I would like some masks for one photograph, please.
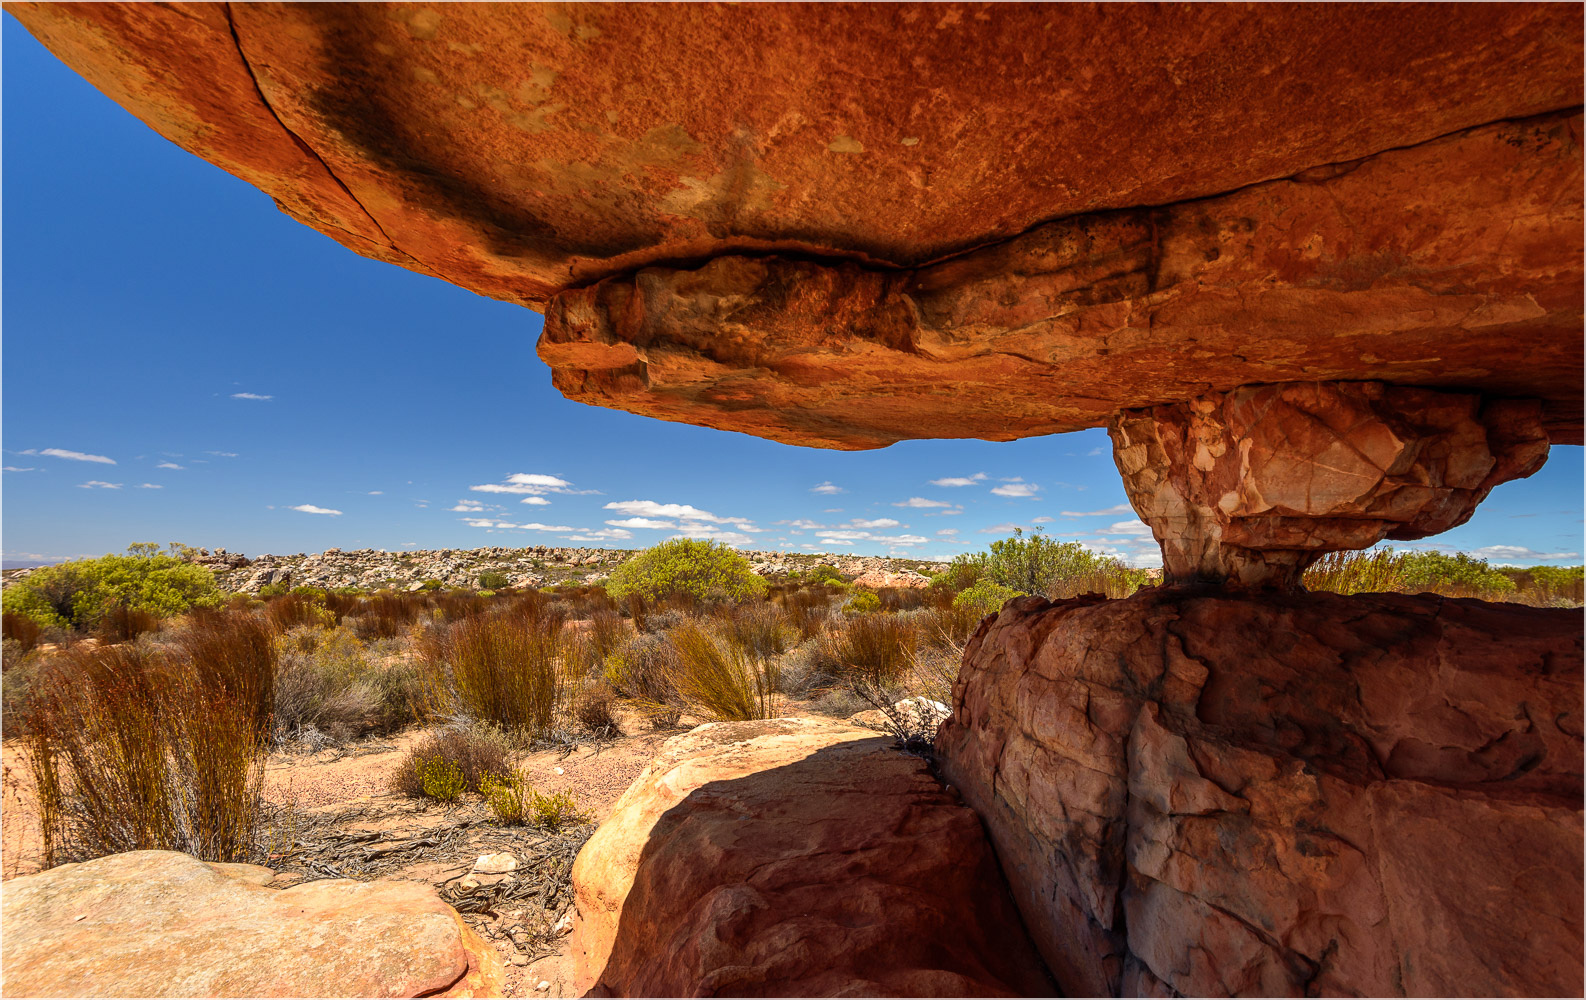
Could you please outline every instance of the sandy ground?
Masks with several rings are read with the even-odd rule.
[[[318,830],[357,833],[371,831],[420,835],[468,821],[478,825],[445,839],[442,847],[419,860],[380,872],[378,878],[413,880],[441,887],[467,875],[475,859],[482,854],[516,850],[533,842],[533,832],[495,826],[481,804],[469,801],[452,808],[414,802],[388,790],[408,748],[424,734],[416,730],[316,754],[275,753],[266,764],[265,797],[276,805],[292,807]],[[532,786],[543,792],[568,791],[596,824],[608,816],[615,801],[649,763],[661,743],[676,731],[654,731],[633,719],[627,727],[636,734],[566,752],[550,749],[517,758]],[[0,805],[0,874],[6,879],[39,871],[40,836],[25,753],[14,740],[3,747],[3,801]],[[503,932],[522,911],[506,910],[494,917],[466,913],[465,918],[501,951],[508,975],[506,996],[573,996],[571,958],[558,953],[522,967],[509,964],[515,950]],[[302,874],[283,874],[272,885],[282,887],[303,881]],[[543,992],[535,989],[542,980],[550,985]]]

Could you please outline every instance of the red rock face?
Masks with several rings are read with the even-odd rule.
[[[1117,413],[1110,425],[1115,458],[1132,504],[1163,546],[1165,577],[1169,582],[1227,582],[1246,587],[1294,587],[1306,566],[1328,551],[1364,549],[1384,539],[1413,540],[1463,524],[1495,485],[1536,472],[1547,458],[1548,443],[1537,403],[1385,386],[1378,383],[1292,383],[1247,387],[1182,403]]]
[[[1579,995],[1582,989],[1582,613],[1404,595],[1273,594],[1242,596],[1158,588],[1121,601],[1017,599],[972,639],[939,744],[946,777],[984,817],[1031,934],[1068,995],[1467,995]]]
[[[1582,70],[1582,10],[1567,4],[1198,5],[803,5],[17,4],[7,8],[69,65],[168,138],[269,193],[283,210],[357,252],[548,312],[543,355],[561,392],[581,401],[822,447],[867,448],[915,437],[1015,438],[1105,424],[1111,413],[1261,382],[1370,379],[1542,399],[1554,441],[1581,440],[1581,160],[1578,116]]]
[[[579,990],[606,996],[1046,996],[1052,988],[1011,903],[978,818],[941,787],[920,759],[901,754],[873,732],[831,720],[793,719],[708,725],[670,740],[581,852],[574,868],[575,928],[571,940]]]
[[[1067,219],[927,268],[899,271],[804,258],[727,256],[684,267],[653,267],[561,293],[549,304],[539,350],[563,394],[585,402],[803,444],[857,450],[911,438],[964,437],[1005,440],[1106,424],[1113,412],[1261,383],[1366,379],[1542,399],[1544,422],[1554,441],[1580,443],[1582,344],[1582,177],[1578,114],[1500,124],[1197,202]]]

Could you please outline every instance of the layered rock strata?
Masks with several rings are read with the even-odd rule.
[[[1405,595],[1261,594],[1162,588],[1117,601],[1016,599],[971,641],[938,744],[945,775],[984,819],[1031,933],[1067,995],[1579,995],[1582,989],[1582,620],[1580,612]]]
[[[207,863],[173,851],[138,851],[62,866],[6,882],[3,898],[3,989],[6,996],[67,997],[333,997],[500,996],[506,981],[500,958],[427,886],[409,882],[360,883],[344,879],[317,881],[279,890],[266,887],[274,873],[255,865]]]
[[[1161,544],[1167,582],[1225,582],[1246,587],[1296,586],[1301,571],[1325,552],[1366,548],[1382,540],[1417,540],[1464,523],[1496,484],[1531,475],[1544,464],[1549,446],[1539,403],[1362,383],[1292,383],[1249,387],[1152,408],[1122,411],[1109,424],[1115,459],[1131,502]]]
[[[1002,441],[1105,424],[1113,412],[1262,382],[1372,380],[1542,399],[1544,422],[1556,442],[1581,442],[1582,218],[1581,117],[1574,113],[1500,124],[1194,202],[1069,218],[938,264],[912,270],[882,270],[850,262],[779,256],[725,256],[686,266],[656,266],[560,293],[549,303],[539,351],[563,394],[589,403],[823,448],[869,448],[911,438],[976,437]]]
[[[707,725],[668,741],[581,852],[573,870],[576,912],[572,941],[578,988],[597,996],[1050,996],[1051,984],[1017,916],[978,818],[937,782],[921,759],[900,753],[873,731],[835,722],[797,718]]]

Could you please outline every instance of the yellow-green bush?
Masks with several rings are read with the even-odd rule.
[[[119,607],[163,617],[180,615],[196,605],[214,607],[224,603],[210,570],[171,555],[159,554],[149,542],[129,546],[129,554],[66,562],[37,570],[5,590],[2,600],[5,613],[22,615],[42,626],[93,632],[107,613]]]
[[[745,558],[725,544],[694,539],[673,539],[637,554],[616,568],[606,582],[606,591],[613,599],[624,600],[631,594],[638,594],[647,601],[658,601],[676,593],[700,601],[743,601],[763,597],[767,589],[767,581],[753,572]]]

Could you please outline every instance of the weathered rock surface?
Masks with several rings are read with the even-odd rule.
[[[1155,589],[1121,601],[1017,599],[972,639],[939,742],[945,776],[984,818],[1032,935],[1068,995],[1420,995],[1580,995],[1582,988],[1582,613],[1529,608],[1426,596],[1277,593],[1231,596],[1213,590]]]
[[[1545,400],[1544,420],[1556,440],[1579,443],[1581,422],[1582,179],[1579,114],[1499,124],[1196,202],[1070,218],[942,263],[907,272],[788,257],[721,256],[701,265],[651,268],[560,293],[547,309],[540,350],[563,394],[586,402],[802,444],[861,449],[921,437],[1017,438],[1105,424],[1111,412],[1257,383],[1344,379],[1467,389]]]
[[[264,887],[273,873],[259,866],[209,864],[172,851],[139,851],[64,866],[6,882],[3,898],[3,991],[6,996],[86,997],[301,996],[347,997],[500,996],[505,976],[497,952],[478,938],[430,888],[413,883],[359,883],[348,880],[319,881],[280,890]]]
[[[1050,995],[1050,983],[1017,918],[978,818],[938,784],[920,759],[898,753],[872,731],[824,720],[781,719],[762,722],[708,724],[669,741],[581,852],[573,872],[576,907],[573,947],[579,990],[593,989],[594,995],[703,996],[723,995],[898,996]]]
[[[1579,106],[1583,14],[1573,5],[1188,6],[1106,5],[653,7],[526,5],[15,4],[8,8],[58,56],[166,137],[270,193],[286,212],[362,253],[548,312],[542,351],[560,391],[582,401],[817,446],[866,449],[917,436],[1006,439],[1104,424],[1110,413],[1255,383],[1350,378],[1540,398],[1555,442],[1581,439],[1581,159]]]
[[[864,572],[852,581],[852,585],[873,589],[919,589],[930,586],[930,578],[919,573],[906,570],[900,572],[878,569]]]
[[[1115,458],[1132,504],[1162,545],[1168,582],[1230,582],[1248,587],[1297,585],[1301,571],[1325,552],[1366,548],[1384,539],[1415,540],[1463,524],[1495,485],[1537,472],[1549,454],[1538,403],[1387,386],[1379,383],[1292,383],[1249,387],[1179,403],[1118,413],[1110,423]]]

